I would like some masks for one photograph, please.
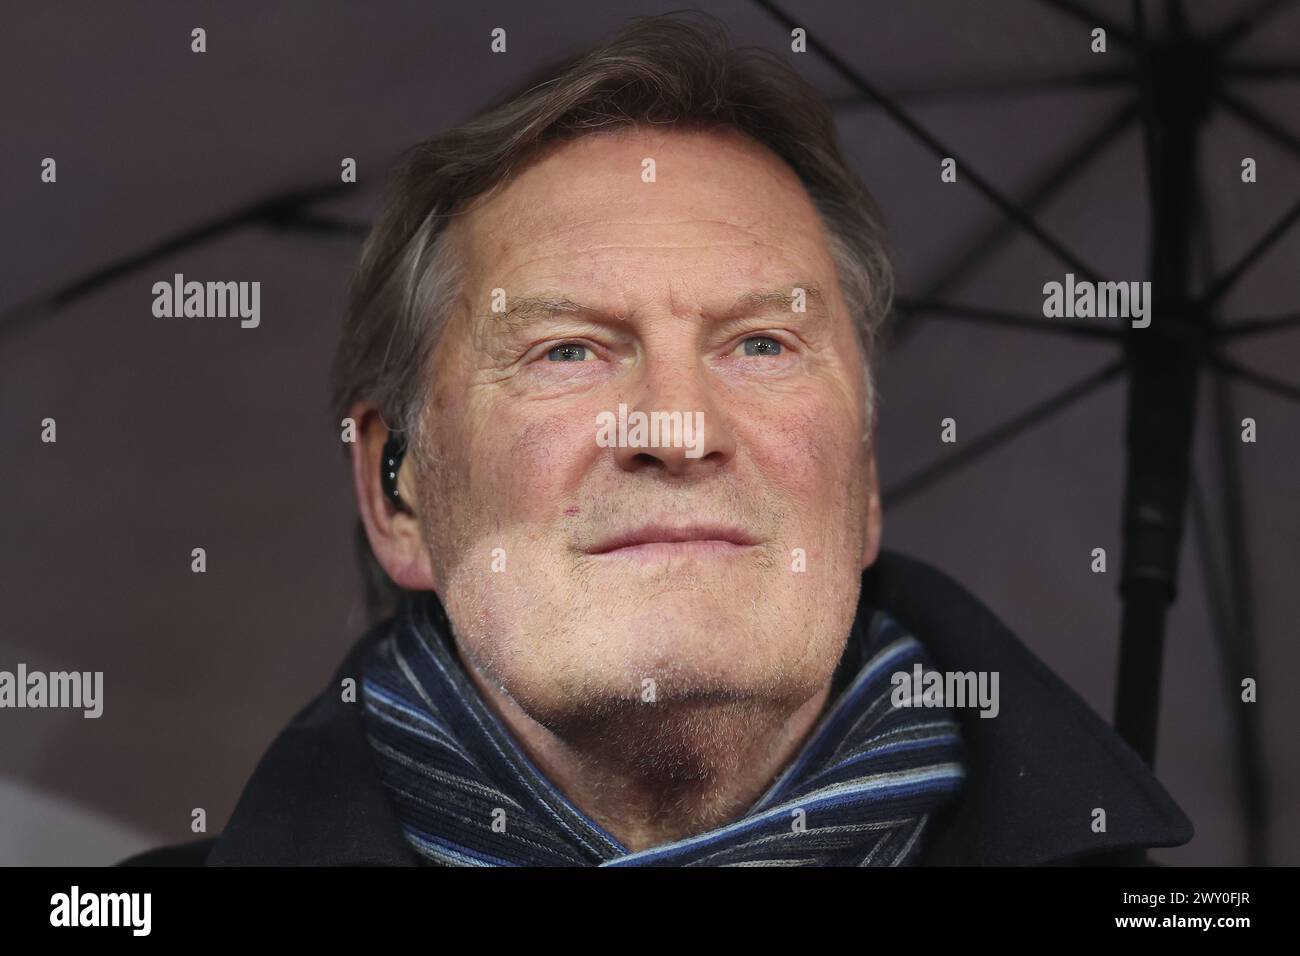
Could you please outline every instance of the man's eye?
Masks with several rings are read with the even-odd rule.
[[[780,342],[773,338],[765,336],[756,336],[745,340],[742,344],[745,356],[772,356],[781,354],[782,346]]]
[[[546,354],[549,361],[563,362],[584,361],[589,350],[584,346],[578,344],[566,343],[552,349]]]

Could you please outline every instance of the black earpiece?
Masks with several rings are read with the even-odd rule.
[[[386,495],[395,506],[403,510],[409,510],[399,493],[397,481],[398,473],[407,448],[404,437],[395,432],[390,432],[390,436],[383,449],[381,461],[381,485]]]

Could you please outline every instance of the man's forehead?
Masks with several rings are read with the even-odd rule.
[[[793,171],[763,145],[735,131],[642,131],[638,127],[624,133],[599,133],[552,145],[515,172],[508,181],[464,217],[472,252],[496,262],[509,252],[526,252],[542,242],[556,246],[615,242],[620,234],[634,232],[651,242],[671,243],[675,234],[722,244],[739,241],[742,231],[754,242],[797,246],[817,241],[819,219],[809,196]]]

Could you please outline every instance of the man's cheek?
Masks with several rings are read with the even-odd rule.
[[[502,422],[491,452],[483,460],[491,460],[494,473],[486,484],[498,494],[508,491],[513,507],[554,507],[557,496],[562,496],[577,470],[591,458],[595,444],[594,412],[591,416],[574,411],[568,414]],[[591,428],[584,428],[582,422],[593,421]]]
[[[750,430],[754,456],[763,470],[768,483],[806,505],[815,503],[818,499],[807,497],[824,490],[836,468],[844,464],[846,451],[824,417],[811,409],[767,414],[759,427]]]

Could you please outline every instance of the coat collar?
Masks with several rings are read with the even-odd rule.
[[[976,709],[955,709],[968,750],[966,784],[960,801],[933,822],[923,863],[999,865],[1056,864],[1138,848],[1182,845],[1192,838],[1193,826],[1138,755],[1077,695],[1000,622],[988,608],[948,577],[922,562],[893,553],[886,553],[863,577],[863,603],[885,609],[921,641],[938,670],[999,672],[999,716],[984,719]],[[1105,832],[1093,832],[1095,810],[1105,810]]]
[[[861,606],[885,610],[919,639],[940,671],[998,671],[1000,708],[997,718],[982,718],[976,709],[955,709],[966,743],[967,779],[958,800],[932,821],[922,865],[1018,865],[1070,863],[1134,848],[1181,845],[1192,838],[1192,824],[1142,761],[1087,704],[1028,650],[984,605],[934,567],[884,550],[864,575]],[[262,757],[225,828],[207,857],[207,865],[418,865],[419,859],[406,842],[375,767],[365,735],[360,702],[343,701],[343,682],[350,677],[359,688],[363,656],[387,629],[379,624],[354,644],[326,689],[295,716]],[[1106,832],[1093,832],[1094,811],[1105,810]]]
[[[388,621],[373,627],[353,645],[326,688],[291,720],[260,760],[229,821],[207,857],[206,865],[309,866],[415,866],[421,861],[406,842],[377,771],[366,736],[359,701],[363,661],[369,649],[386,635]],[[356,702],[343,700],[344,682],[351,679]]]

